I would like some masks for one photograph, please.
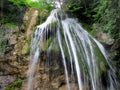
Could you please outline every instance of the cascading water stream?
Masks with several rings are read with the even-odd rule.
[[[58,30],[58,40],[60,48],[62,54],[63,60],[65,71],[67,84],[68,90],[70,90],[70,87],[68,77],[68,73],[66,63],[65,59],[65,55],[63,49],[61,42],[60,32]]]
[[[28,73],[29,74],[28,83],[27,90],[34,90],[31,88],[33,84],[32,83],[34,82],[33,79],[36,69],[36,64],[38,63],[39,55],[39,47],[36,51],[32,60],[31,63]]]
[[[77,21],[71,18],[68,18],[64,11],[63,11],[59,9],[56,9],[52,11],[50,15],[44,23],[38,26],[34,34],[31,45],[31,61],[32,61],[30,65],[28,75],[29,73],[28,81],[27,90],[34,90],[35,80],[34,81],[35,75],[35,74],[38,62],[41,58],[40,59],[41,54],[43,51],[48,53],[51,51],[57,52],[61,53],[62,61],[64,69],[65,78],[67,86],[67,90],[73,90],[77,87],[75,86],[71,86],[72,83],[77,84],[78,88],[78,90],[119,90],[119,84],[115,74],[115,71],[113,67],[110,63],[106,55],[106,53],[102,45],[85,30],[82,27]],[[103,78],[102,76],[104,76],[105,79],[106,77],[106,80],[103,81],[102,82]],[[51,63],[53,61],[47,60]],[[43,90],[45,89],[41,89],[39,90]],[[104,82],[104,81],[105,81],[105,85]]]

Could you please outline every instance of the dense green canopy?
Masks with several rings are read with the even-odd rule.
[[[17,11],[18,9],[24,12],[24,10],[23,6],[28,7],[33,7],[39,10],[40,11],[44,9],[51,11],[54,7],[55,1],[61,1],[63,3],[61,7],[65,10],[70,12],[73,16],[78,18],[84,25],[85,23],[85,28],[86,26],[88,30],[92,30],[96,29],[93,27],[97,27],[100,31],[107,33],[113,37],[115,39],[120,38],[120,30],[119,26],[120,20],[120,0],[87,0],[5,0],[3,1],[4,0],[0,1],[1,5],[0,6],[1,10],[3,10],[7,13],[9,13],[9,15],[5,14],[8,16],[3,16],[5,20],[1,20],[4,21],[10,17],[10,12],[11,14],[13,10],[14,12],[15,6]],[[10,21],[14,21],[13,19]],[[14,14],[13,16],[15,17]],[[2,4],[3,2],[3,6]],[[16,6],[17,4],[17,8]],[[9,3],[6,3],[7,2]]]
[[[38,9],[49,9],[49,10],[52,8],[51,4],[52,3],[45,0],[9,0],[9,1],[14,3],[16,5],[25,5],[37,8]]]

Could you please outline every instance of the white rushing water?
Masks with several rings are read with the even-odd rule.
[[[77,82],[79,89],[80,90],[119,90],[119,84],[117,80],[115,71],[113,67],[109,61],[106,54],[104,47],[83,28],[82,28],[81,24],[76,21],[75,19],[69,18],[67,16],[64,11],[63,11],[59,9],[56,9],[52,11],[50,15],[44,23],[38,26],[34,34],[34,35],[31,46],[31,57],[32,61],[30,65],[29,72],[28,82],[28,86],[27,90],[33,90],[33,84],[35,83],[32,79],[34,76],[36,67],[36,63],[38,63],[38,60],[41,52],[40,51],[56,50],[56,51],[61,52],[61,56],[63,61],[65,75],[66,79],[67,89],[69,90],[73,90],[75,86],[71,89],[70,83],[70,75],[73,79],[73,83],[76,77],[77,78]],[[69,73],[68,68],[71,68],[71,73]],[[68,62],[69,59],[70,64],[70,67],[68,67]],[[57,51],[55,48],[55,46],[57,46]],[[85,86],[85,89],[82,88]],[[75,73],[76,75],[72,74]],[[68,59],[68,60],[67,61],[66,58]]]
[[[28,73],[29,75],[28,81],[27,90],[33,90],[32,86],[33,88],[32,84],[33,86],[33,83],[36,81],[33,81],[33,78],[36,70],[36,66],[38,62],[39,56],[39,49],[37,49],[31,62]]]

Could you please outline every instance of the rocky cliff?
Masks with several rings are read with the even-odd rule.
[[[18,25],[14,25],[14,27],[10,27],[10,26],[5,24],[1,24],[0,32],[2,32],[0,38],[0,89],[4,88],[6,86],[15,81],[21,81],[25,78],[27,73],[28,65],[30,58],[29,59],[30,46],[31,38],[33,31],[35,28],[37,22],[38,16],[38,11],[33,8],[27,7],[23,17],[23,23]],[[13,88],[12,90],[14,90]]]

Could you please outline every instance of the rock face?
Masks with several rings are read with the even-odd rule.
[[[68,90],[66,83],[65,73],[64,69],[65,71],[64,66],[62,60],[61,54],[60,52],[50,51],[49,53],[47,52],[42,52],[40,57],[39,58],[39,63],[37,65],[37,69],[34,76],[32,85],[34,85],[30,87],[33,88],[30,90]],[[76,87],[76,90],[78,90],[77,79],[74,79],[74,83],[73,85],[72,77],[69,76],[70,86],[71,90],[73,88],[75,89]],[[22,90],[26,90],[27,86],[27,82],[24,82],[22,86]],[[71,72],[71,70],[68,70],[69,75]],[[67,64],[69,63],[68,61]],[[70,68],[69,66],[68,68]]]
[[[61,61],[62,59],[61,60],[61,56],[62,55],[58,54],[56,56],[54,52],[51,52],[48,56],[47,53],[43,52],[40,58],[41,58],[41,59],[39,63],[40,63],[39,65],[38,72],[36,76],[37,85],[36,85],[37,87],[35,88],[43,88],[43,90],[46,90],[44,89],[49,90],[51,87],[51,90],[54,89],[58,89],[60,87],[61,83],[65,83],[64,72],[64,67]],[[59,57],[59,61],[58,59],[57,57]]]
[[[0,76],[0,88],[2,88],[9,84],[10,83],[15,81],[16,77],[12,75],[8,75],[6,76]]]
[[[28,64],[30,59],[29,57],[30,47],[31,37],[36,24],[38,15],[38,11],[32,8],[27,7],[29,8],[26,9],[26,13],[24,15],[23,19],[23,23],[20,25],[16,25],[15,27],[11,28],[5,25],[1,25],[1,30],[2,32],[4,28],[4,32],[5,31],[7,32],[1,35],[4,35],[1,37],[0,35],[0,40],[5,40],[1,38],[6,38],[7,42],[6,44],[7,44],[5,48],[4,47],[5,51],[3,53],[1,50],[0,55],[0,90],[4,88],[9,84],[13,82],[17,79],[19,78],[23,79],[21,78],[26,78],[28,68]],[[2,46],[1,48],[3,48]]]

